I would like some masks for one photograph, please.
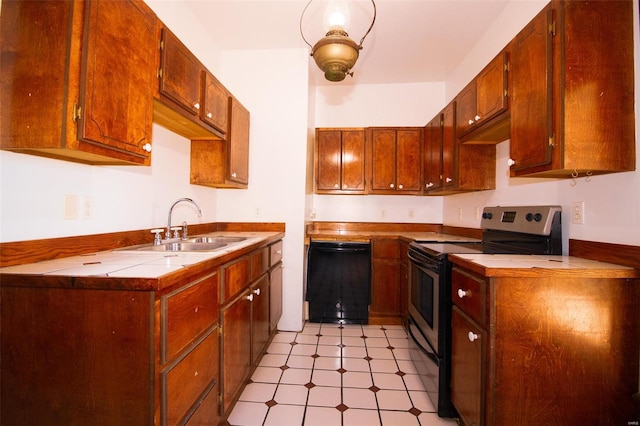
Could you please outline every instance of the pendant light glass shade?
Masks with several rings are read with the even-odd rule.
[[[307,9],[313,0],[310,0],[303,11],[300,21],[300,30],[302,38],[311,49],[311,54],[317,65],[324,73],[326,80],[336,82],[344,80],[347,74],[353,76],[352,69],[358,58],[364,40],[371,30],[375,22],[376,14],[375,0],[371,0],[374,12],[372,21],[367,31],[358,44],[349,37],[346,30],[349,20],[349,11],[345,1],[337,1],[331,2],[325,11],[324,18],[324,23],[328,30],[325,36],[312,46],[305,38],[302,27],[302,19]]]

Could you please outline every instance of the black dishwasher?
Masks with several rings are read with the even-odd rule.
[[[309,322],[345,323],[357,323],[366,324],[368,320],[368,310],[370,302],[370,277],[371,271],[370,244],[359,242],[312,241],[308,250],[307,283],[306,300],[309,304]]]

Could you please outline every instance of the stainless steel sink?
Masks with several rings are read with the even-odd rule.
[[[158,245],[148,244],[120,249],[121,251],[158,252],[198,252],[215,251],[227,247],[232,244],[241,242],[247,239],[246,237],[230,236],[218,235],[216,236],[202,236],[190,238],[184,241],[173,241],[162,243]]]
[[[135,249],[139,251],[186,251],[190,252],[195,251],[211,251],[223,248],[223,247],[227,246],[227,243],[221,242],[203,242],[183,241],[178,242],[171,242],[158,245],[148,245]]]
[[[210,244],[219,243],[224,243],[226,244],[240,242],[246,240],[246,237],[226,236],[203,236],[191,238],[187,240],[188,242],[199,243],[212,243]]]

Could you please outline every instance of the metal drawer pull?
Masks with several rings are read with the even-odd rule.
[[[252,294],[249,295],[245,298],[250,302],[252,302],[254,297],[254,295]]]
[[[473,342],[478,339],[478,335],[470,331],[468,334],[468,338],[470,342]]]
[[[257,296],[259,296],[261,292],[262,291],[258,288],[259,289],[256,289],[252,292]]]
[[[459,298],[469,297],[471,296],[471,292],[470,291],[466,291],[461,289],[458,289],[457,293]]]

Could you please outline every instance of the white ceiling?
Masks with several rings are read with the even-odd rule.
[[[376,0],[377,14],[374,27],[364,42],[358,62],[353,69],[354,75],[339,83],[325,82],[320,69],[313,69],[311,84],[378,84],[444,81],[449,73],[456,67],[507,4],[508,0]],[[300,34],[300,18],[308,0],[185,0],[214,40],[218,41],[221,49],[267,49],[307,47]],[[366,31],[373,15],[373,7],[370,0],[350,0],[352,26],[349,31],[351,38],[358,42]],[[326,0],[313,0],[304,15],[303,25],[305,37],[312,45],[324,35],[320,24]]]

